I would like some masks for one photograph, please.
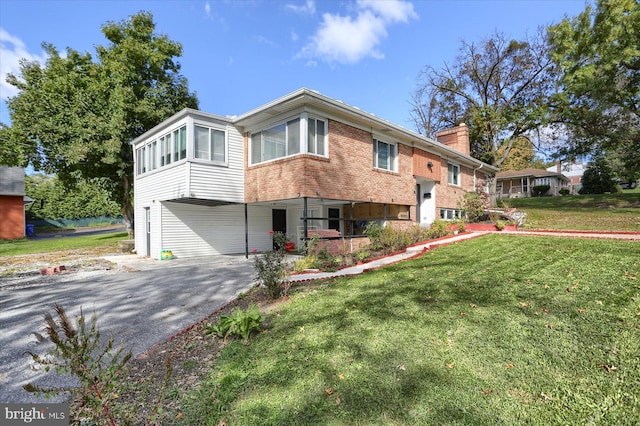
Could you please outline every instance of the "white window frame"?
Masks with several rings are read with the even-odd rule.
[[[193,128],[193,156],[195,160],[200,160],[226,165],[228,157],[228,141],[227,132],[223,129],[198,123],[194,123]],[[206,150],[201,151],[207,155],[200,157],[196,146],[197,142],[198,128],[205,130],[207,133]],[[221,133],[223,146],[222,149],[222,153],[223,159],[215,158],[214,151],[214,145],[215,141],[214,136],[216,135],[220,136]]]
[[[327,147],[328,125],[328,120],[323,118],[318,118],[313,116],[311,117],[302,117],[306,124],[307,129],[306,136],[306,145],[305,147],[306,153],[323,157],[327,157]],[[319,140],[318,133],[318,122],[323,122],[323,129],[322,140]],[[314,125],[311,125],[312,121]]]
[[[397,172],[398,145],[395,143],[384,141],[375,138],[373,139],[374,159],[374,168],[387,171],[393,172]],[[385,144],[388,148],[387,168],[380,164],[380,160],[379,155],[381,151],[380,148],[380,144]]]
[[[447,184],[461,187],[461,168],[459,164],[448,162]],[[455,168],[455,171],[451,170]]]
[[[464,215],[464,211],[460,209],[448,208],[440,208],[440,218],[443,220],[456,220],[461,219]]]

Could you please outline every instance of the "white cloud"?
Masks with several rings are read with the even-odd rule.
[[[299,37],[297,33],[296,34],[295,30],[292,30],[291,33],[291,40],[295,42],[296,41],[300,38]]]
[[[209,2],[208,0],[205,4],[204,8],[206,16],[209,17],[211,16],[211,7]]]
[[[306,0],[304,5],[292,4],[286,4],[285,8],[299,14],[313,15],[316,12],[314,0]]]
[[[411,3],[401,0],[382,1],[378,0],[359,0],[356,4],[355,16],[345,16],[327,13],[323,14],[323,20],[315,34],[311,38],[311,42],[306,45],[298,55],[307,59],[316,58],[331,63],[353,64],[367,57],[378,59],[384,58],[384,54],[378,50],[378,46],[387,35],[387,27],[394,23],[403,22],[418,18]]]
[[[23,59],[30,61],[36,61],[42,63],[46,62],[46,57],[43,53],[39,55],[28,52],[26,46],[22,40],[13,36],[0,27],[0,58],[3,58],[0,62],[0,99],[6,100],[9,97],[15,96],[18,92],[16,88],[6,82],[7,74],[11,73],[15,75],[19,75],[20,69],[20,61]]]

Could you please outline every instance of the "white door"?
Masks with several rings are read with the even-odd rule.
[[[418,194],[419,204],[419,213],[420,217],[418,218],[420,225],[429,225],[436,220],[436,188],[435,181],[421,181],[417,187],[421,189]]]

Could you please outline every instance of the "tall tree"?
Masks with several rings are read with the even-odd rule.
[[[518,138],[512,145],[509,154],[500,166],[501,171],[512,170],[522,170],[528,168],[546,169],[546,163],[541,159],[537,157],[533,144],[526,138]],[[502,151],[508,147],[504,145],[498,149],[497,154],[498,156],[502,156]]]
[[[585,11],[573,19],[565,19],[548,30],[551,47],[551,56],[562,72],[562,91],[557,94],[555,100],[558,121],[564,125],[569,134],[559,153],[567,156],[601,152],[624,158],[624,162],[631,170],[640,171],[640,5],[637,0],[601,0],[596,3],[596,9],[588,5]]]
[[[133,212],[132,202],[133,160],[129,142],[184,107],[198,108],[196,95],[188,91],[187,80],[179,74],[180,64],[174,59],[182,55],[182,45],[156,33],[152,15],[146,12],[141,12],[120,23],[108,22],[101,29],[110,44],[96,47],[96,62],[89,53],[80,53],[68,47],[64,58],[51,44],[42,44],[48,56],[45,65],[34,62],[22,62],[19,76],[9,74],[7,81],[19,89],[18,94],[7,101],[12,123],[11,128],[0,133],[2,140],[24,149],[26,157],[36,169],[56,174],[62,183],[73,186],[80,177],[87,180],[99,178],[113,199],[121,206],[123,217],[131,223]]]
[[[520,138],[528,138],[549,120],[548,96],[554,91],[555,85],[554,67],[548,56],[548,47],[545,35],[540,31],[535,36],[523,41],[509,40],[502,34],[496,34],[480,43],[462,42],[458,56],[453,64],[445,64],[441,70],[428,65],[423,71],[411,100],[413,120],[418,131],[431,137],[439,130],[465,122],[470,127],[471,151],[473,156],[494,165],[500,166],[508,156],[514,144]]]

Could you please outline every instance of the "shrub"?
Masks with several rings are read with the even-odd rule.
[[[230,316],[221,316],[218,324],[214,326],[210,325],[206,326],[207,332],[215,334],[219,337],[225,338],[231,335],[236,335],[242,337],[243,340],[248,340],[252,332],[260,330],[260,325],[264,318],[261,315],[257,306],[253,304],[251,304],[246,311],[239,309],[235,309]]]
[[[91,316],[91,323],[89,327],[82,311],[73,325],[62,306],[56,304],[54,308],[56,320],[49,312],[45,313],[45,330],[49,340],[55,345],[43,356],[27,351],[36,365],[35,369],[42,368],[47,372],[52,369],[59,374],[69,374],[79,380],[80,388],[45,388],[31,383],[23,386],[26,391],[47,396],[60,394],[73,391],[80,397],[79,402],[84,410],[95,419],[104,419],[109,425],[115,425],[116,400],[118,391],[122,384],[121,372],[132,355],[131,351],[124,353],[123,345],[115,351],[113,346],[114,340],[112,336],[103,347],[97,325],[97,317],[95,313]],[[35,336],[40,344],[47,339],[36,331]]]
[[[613,193],[617,192],[616,184],[613,178],[613,171],[606,159],[601,156],[597,156],[594,161],[590,162],[582,177],[582,187],[579,191],[580,194],[601,194],[609,192]]]
[[[570,194],[570,190],[565,188],[563,188],[559,190],[560,195],[565,196]]]
[[[465,193],[461,207],[465,212],[467,219],[471,222],[476,222],[480,220],[484,213],[485,205],[479,193],[475,192],[468,192]]]
[[[446,221],[442,220],[435,220],[431,225],[429,232],[429,238],[439,238],[445,236],[449,234],[449,227],[450,223]]]
[[[537,185],[532,187],[532,195],[535,197],[540,197],[547,193],[550,189],[550,185]]]
[[[254,267],[256,271],[256,280],[266,288],[267,292],[271,298],[275,299],[281,296],[286,290],[285,285],[288,275],[286,264],[286,256],[285,245],[287,240],[286,235],[276,232],[270,231],[272,238],[274,248],[256,256],[254,262]]]
[[[368,237],[370,241],[370,245],[372,250],[378,250],[382,249],[381,236],[384,229],[382,226],[377,223],[372,221],[367,224],[365,228],[364,234]]]

